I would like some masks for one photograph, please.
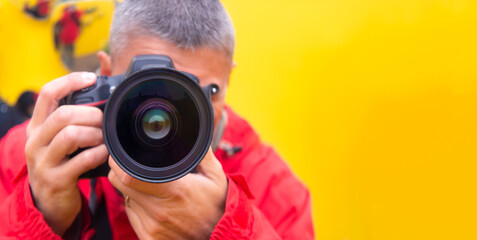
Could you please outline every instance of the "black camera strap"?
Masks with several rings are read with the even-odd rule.
[[[224,151],[228,158],[230,158],[234,156],[242,150],[242,147],[240,146],[233,145],[233,144],[223,140],[223,136],[228,121],[228,117],[227,113],[224,109],[222,115],[222,116],[216,126],[215,129],[212,142],[212,149],[214,152],[218,149],[220,149]]]
[[[92,226],[95,230],[95,233],[91,240],[107,240],[112,239],[112,234],[110,225],[107,213],[106,202],[104,197],[99,200],[99,202],[96,193],[97,178],[92,178],[90,181],[91,189],[90,194],[90,198],[88,204],[91,214]]]
[[[225,129],[227,122],[228,117],[226,112],[224,109],[222,112],[222,115],[215,128],[213,137],[211,145],[212,146],[212,150],[215,152],[219,146],[219,144],[222,139]]]

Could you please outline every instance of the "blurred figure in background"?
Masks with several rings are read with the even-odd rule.
[[[9,129],[18,124],[22,123],[28,119],[31,118],[37,97],[37,93],[30,91],[26,91],[21,94],[16,103],[13,107],[9,105],[0,98],[0,139],[7,133]]]
[[[55,48],[60,51],[62,60],[69,69],[73,69],[74,65],[74,61],[75,45],[78,38],[80,34],[82,25],[81,19],[83,15],[94,12],[95,8],[90,9],[86,10],[79,10],[76,6],[72,5],[64,8],[61,18],[57,22],[54,27],[54,38]]]
[[[36,92],[30,91],[24,91],[20,96],[17,101],[15,105],[15,109],[20,112],[23,116],[27,118],[31,118],[38,94]]]
[[[30,7],[27,1],[24,5],[23,11],[37,19],[44,19],[50,14],[51,10],[50,5],[51,7],[51,1],[49,0],[38,0],[35,5],[31,6]]]

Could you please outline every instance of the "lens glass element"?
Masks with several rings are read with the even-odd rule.
[[[167,115],[164,111],[157,109],[152,109],[154,110],[149,110],[146,114],[143,119],[143,130],[146,134],[149,137],[155,139],[160,139],[164,137],[169,132],[170,128],[170,121]]]
[[[197,140],[199,133],[199,116],[198,109],[189,91],[179,84],[172,81],[161,79],[154,79],[140,84],[129,91],[122,100],[117,113],[116,124],[117,135],[121,146],[124,151],[132,160],[141,165],[153,168],[161,168],[171,166],[181,161],[189,154]]]
[[[149,109],[146,113],[142,120],[142,129],[149,138],[156,139],[161,139],[165,137],[169,133],[171,126],[170,118],[167,113],[160,109]]]

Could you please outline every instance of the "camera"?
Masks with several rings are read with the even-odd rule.
[[[210,98],[220,90],[216,84],[211,84],[201,88],[197,77],[189,73],[175,70],[172,60],[166,55],[140,55],[133,58],[127,70],[122,74],[110,77],[104,76],[99,76],[95,84],[91,86],[72,93],[60,101],[60,105],[83,105],[99,107],[103,112],[102,132],[105,144],[114,161],[126,172],[132,176],[143,181],[156,183],[167,182],[177,179],[194,170],[206,154],[212,141],[214,122],[214,114]],[[109,171],[109,167],[106,163],[84,174],[81,178],[89,178],[101,176],[106,176]],[[79,149],[74,155],[85,149]]]

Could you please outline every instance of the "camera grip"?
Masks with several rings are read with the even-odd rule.
[[[59,101],[59,106],[64,105],[76,105],[91,106],[96,107],[103,111],[107,101],[110,95],[115,86],[120,82],[120,78],[109,78],[106,76],[98,76],[97,80],[93,85],[71,93],[67,96]],[[107,176],[109,169],[107,162],[94,169],[93,169],[81,175],[79,179],[88,178],[93,178],[101,176]],[[69,155],[70,159],[74,157],[80,153],[89,148],[80,148],[73,153]],[[108,79],[114,79],[112,81]]]
[[[109,77],[103,76],[98,76],[97,80],[93,85],[71,93],[67,96],[59,101],[59,105],[77,105],[94,106],[99,108],[103,111],[106,102],[110,95],[112,90],[115,88],[110,85],[106,83]]]

